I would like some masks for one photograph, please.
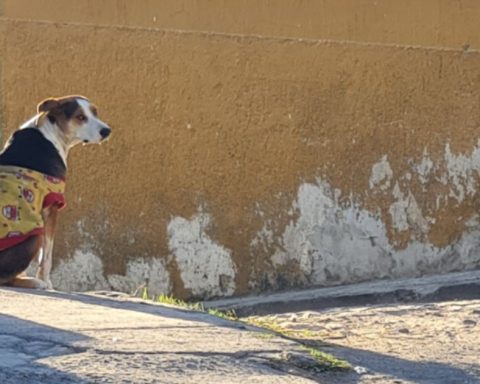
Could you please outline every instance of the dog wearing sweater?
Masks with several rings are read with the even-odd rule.
[[[53,288],[50,278],[54,237],[58,211],[65,206],[64,192],[67,169],[67,156],[70,149],[79,143],[99,143],[107,139],[111,132],[111,128],[98,118],[97,108],[84,96],[66,96],[59,98],[50,98],[43,101],[37,106],[37,114],[15,131],[9,139],[0,155],[0,285],[26,288],[47,289]],[[26,276],[25,271],[36,256],[40,256],[36,278]]]

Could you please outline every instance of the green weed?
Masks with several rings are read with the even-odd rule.
[[[286,328],[279,324],[274,320],[267,317],[251,317],[243,319],[239,319],[234,310],[224,311],[212,308],[205,310],[203,304],[199,302],[193,303],[184,301],[168,295],[150,296],[146,287],[144,287],[141,293],[142,300],[151,300],[158,303],[170,305],[205,313],[227,320],[233,321],[237,321],[266,330],[271,332],[255,332],[255,336],[261,338],[270,338],[275,337],[275,335],[297,342],[303,346],[318,363],[318,367],[314,367],[322,370],[329,369],[341,370],[348,369],[352,368],[347,362],[340,360],[329,354],[321,351],[316,348],[321,343],[311,338],[319,338],[321,334],[307,330],[294,330]]]
[[[341,360],[337,358],[332,355],[311,347],[304,347],[314,359],[318,361],[322,365],[332,369],[344,370],[348,370],[352,368],[348,362]]]

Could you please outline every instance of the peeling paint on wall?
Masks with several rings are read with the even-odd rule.
[[[103,290],[110,288],[103,274],[103,264],[100,258],[91,252],[78,250],[73,253],[73,258],[60,261],[60,263],[53,271],[51,277],[54,288],[64,291],[80,291]]]
[[[149,295],[154,295],[169,294],[171,290],[170,276],[166,268],[162,259],[158,258],[152,258],[146,259],[142,257],[131,260],[127,265],[126,275],[109,275],[107,278],[108,282],[113,290],[132,293],[134,292],[142,286],[146,287]]]
[[[169,294],[171,289],[169,274],[165,267],[162,259],[156,258],[138,258],[131,261],[127,264],[127,270],[125,275],[112,274],[105,277],[103,264],[100,258],[91,252],[83,250],[84,251],[75,251],[71,259],[62,260],[58,266],[52,271],[52,281],[55,288],[64,291],[85,291],[110,289],[123,292],[133,293],[140,287],[145,286],[151,295]],[[32,266],[28,271],[29,275],[34,276],[36,269],[36,262]]]
[[[432,160],[429,156],[427,149],[424,149],[421,162],[412,166],[414,172],[418,177],[421,183],[425,185],[428,182],[433,170],[434,170],[434,164]]]
[[[467,197],[471,197],[477,192],[478,178],[480,171],[480,140],[473,148],[471,152],[454,154],[449,143],[446,144],[442,158],[437,159],[433,159],[425,148],[419,163],[411,162],[411,169],[425,189],[428,183],[434,181],[438,181],[442,184],[449,187],[450,191],[448,195],[442,196],[445,199],[452,198],[458,203],[462,203]]]
[[[232,295],[235,291],[235,275],[236,269],[231,257],[231,251],[216,243],[208,236],[207,231],[210,227],[211,215],[201,212],[193,216],[190,220],[180,217],[173,218],[168,225],[168,239],[169,248],[178,265],[185,288],[190,289],[193,295],[205,297]]]
[[[263,226],[250,242],[251,251],[270,255],[271,268],[268,274],[272,288],[287,275],[293,285],[328,285],[391,277],[417,276],[422,274],[475,268],[480,265],[480,232],[476,217],[472,218],[458,241],[442,249],[428,242],[428,234],[435,220],[424,214],[414,194],[408,187],[415,176],[422,185],[435,178],[447,187],[444,196],[440,194],[436,198],[445,199],[452,197],[459,201],[476,193],[477,182],[476,177],[480,169],[480,147],[476,145],[470,154],[453,154],[448,143],[442,158],[436,163],[425,150],[419,163],[409,162],[410,170],[395,180],[394,173],[386,155],[373,165],[369,181],[370,191],[379,191],[392,201],[388,209],[391,221],[387,222],[379,213],[361,208],[361,197],[342,198],[342,192],[319,178],[316,183],[305,183],[300,186],[288,214],[292,219],[279,237],[274,229],[279,224],[256,206],[256,214],[263,222]],[[169,251],[177,264],[183,284],[196,297],[228,296],[235,293],[236,268],[232,258],[232,251],[212,239],[209,234],[212,217],[201,211],[188,219],[179,216],[171,219],[167,228]],[[66,290],[111,289],[130,292],[145,284],[151,294],[170,293],[171,279],[164,258],[133,258],[128,262],[125,275],[114,274],[104,277],[102,261],[92,251],[75,251],[71,259],[62,261],[53,273],[52,279],[56,288]],[[410,239],[402,249],[397,249],[394,240],[389,237],[388,224],[393,231],[410,233]],[[79,221],[76,228],[85,242],[85,249],[91,249],[94,237],[85,230],[85,222]],[[250,279],[259,278],[253,272]],[[250,285],[255,288],[256,284],[251,280]]]
[[[390,187],[391,181],[393,177],[393,172],[388,161],[387,154],[381,160],[372,167],[372,171],[369,182],[370,189],[377,187],[385,191]]]
[[[382,278],[392,267],[392,261],[388,254],[388,242],[384,227],[380,219],[371,213],[353,206],[341,207],[338,202],[340,192],[334,190],[326,183],[318,179],[318,184],[302,184],[299,189],[297,198],[293,207],[298,210],[299,217],[288,225],[282,237],[282,249],[278,249],[272,257],[272,262],[275,267],[286,264],[291,261],[295,261],[299,265],[304,281],[313,284],[333,284],[351,281],[356,281],[375,277]]]
[[[475,256],[480,250],[480,236],[479,227],[476,221],[472,221],[469,228],[456,244],[443,248],[436,247],[431,244],[412,240],[405,249],[398,250],[389,242],[385,225],[379,216],[361,208],[352,203],[345,205],[339,203],[340,194],[338,190],[334,190],[326,183],[319,179],[317,184],[302,184],[299,189],[297,198],[293,205],[298,211],[299,217],[288,225],[282,237],[282,247],[275,252],[271,259],[275,269],[293,262],[299,267],[301,274],[299,282],[320,285],[341,284],[388,277],[418,276],[427,273],[470,269],[480,266],[480,258]],[[396,218],[398,228],[403,231],[409,226],[418,226],[420,231],[428,231],[428,223],[423,217],[413,195],[401,193],[397,184],[395,193],[398,199],[393,214]]]
[[[270,228],[272,224],[272,220],[267,220],[260,231],[257,234],[250,243],[250,248],[251,246],[252,251],[258,250],[260,247],[263,251],[267,251],[274,242],[274,231]]]
[[[456,155],[451,152],[450,144],[447,144],[445,150],[445,160],[447,172],[447,181],[452,184],[450,196],[460,203],[464,200],[466,196],[471,197],[476,191],[478,176],[480,169],[480,143],[478,143],[469,155],[465,154],[460,154]]]
[[[429,229],[429,222],[424,218],[420,208],[417,203],[417,202],[410,190],[406,195],[401,190],[397,181],[393,190],[392,194],[396,201],[390,206],[389,210],[392,220],[392,225],[395,230],[400,231],[405,231],[412,229],[418,233],[426,234]]]

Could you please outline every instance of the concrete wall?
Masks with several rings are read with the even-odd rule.
[[[264,23],[229,22],[224,2],[161,2],[167,16],[178,3],[189,17],[162,20],[161,28],[187,28],[190,32],[145,28],[155,2],[144,1],[147,17],[127,1],[103,1],[112,11],[93,12],[98,2],[76,1],[68,13],[65,7],[69,2],[9,0],[3,2],[4,17],[0,19],[2,119],[8,133],[33,114],[36,103],[47,96],[77,93],[88,95],[100,108],[101,116],[114,126],[114,135],[107,145],[75,148],[69,160],[68,203],[56,244],[55,286],[61,289],[111,289],[131,291],[147,279],[151,292],[173,293],[181,297],[209,297],[302,286],[342,284],[357,281],[479,268],[478,175],[480,168],[480,55],[477,49],[458,47],[478,32],[465,20],[460,27],[451,20],[480,12],[474,1],[425,1],[433,13],[447,6],[458,10],[420,25],[414,18],[401,29],[369,9],[380,4],[393,10],[398,2],[350,1],[315,2],[342,15],[345,25],[327,36],[308,10],[311,2],[296,2],[303,13],[291,13],[306,20],[299,34],[283,22],[292,10],[263,2],[248,11]],[[362,42],[348,42],[352,10],[379,22],[365,23]],[[199,13],[200,5],[218,16],[214,34],[200,31],[215,23],[211,12]],[[247,12],[248,1],[235,2],[235,12]],[[458,29],[458,33],[430,33],[437,27]],[[130,27],[89,25],[85,23],[128,24]],[[280,38],[275,35],[307,36],[313,39]],[[380,26],[396,27],[395,37]],[[46,22],[26,20],[33,17],[50,19]],[[264,36],[238,36],[229,33],[256,34]],[[314,40],[326,37],[340,41]]]
[[[407,45],[437,46],[459,48],[465,45],[480,48],[480,38],[478,22],[480,15],[480,8],[477,0],[274,0],[103,0],[77,0],[73,1],[57,0],[3,0],[5,16],[16,18],[94,24],[139,26],[155,28],[267,36],[278,36],[319,39],[327,39]]]

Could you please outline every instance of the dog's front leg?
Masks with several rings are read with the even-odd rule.
[[[45,227],[44,228],[45,232],[42,250],[42,257],[39,264],[36,276],[39,279],[44,281],[47,285],[49,289],[54,289],[50,279],[50,273],[52,266],[52,258],[54,238],[57,216],[58,208],[55,204],[44,209],[42,213],[43,218]]]

